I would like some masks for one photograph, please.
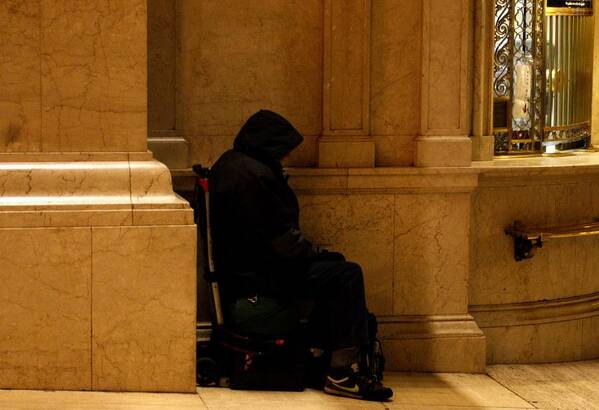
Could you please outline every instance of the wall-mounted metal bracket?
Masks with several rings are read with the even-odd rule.
[[[524,225],[520,221],[516,221],[505,229],[505,233],[513,237],[514,241],[514,256],[516,261],[521,261],[525,259],[529,259],[533,257],[537,248],[541,248],[543,244],[543,238],[541,233],[535,234],[531,236],[529,231],[526,230]]]
[[[596,218],[593,222],[582,224],[559,226],[540,228],[527,228],[521,221],[516,221],[505,229],[506,234],[513,237],[514,241],[514,256],[516,261],[521,261],[525,259],[529,259],[533,257],[537,248],[541,248],[546,241],[557,239],[599,235],[599,219]]]

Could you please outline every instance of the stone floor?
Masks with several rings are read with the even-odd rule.
[[[309,390],[302,393],[260,392],[245,392],[216,388],[203,388],[198,390],[198,395],[78,392],[0,391],[0,409],[21,410],[143,410],[260,409],[276,410],[289,409],[394,409],[469,410],[478,409],[599,409],[599,361],[541,365],[524,365],[492,366],[488,368],[489,375],[388,373],[386,382],[394,387],[396,395],[391,403],[369,403],[329,396],[317,391]]]

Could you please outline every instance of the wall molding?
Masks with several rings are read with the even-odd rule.
[[[469,310],[474,317],[481,328],[520,326],[578,320],[595,316],[599,316],[599,292],[591,294],[545,301],[487,305],[470,305]]]

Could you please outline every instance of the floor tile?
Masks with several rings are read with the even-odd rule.
[[[454,374],[392,373],[385,378],[386,383],[394,389],[395,395],[392,403],[385,403],[389,409],[404,409],[406,405],[419,406],[461,406],[466,408],[473,407],[533,408],[535,407],[512,392],[485,375]]]
[[[522,410],[518,407],[514,408],[510,407],[480,407],[476,406],[474,407],[452,406],[448,406],[414,405],[410,405],[392,404],[386,406],[386,409],[391,410]]]
[[[56,392],[29,391],[15,390],[0,390],[0,410],[205,410],[206,408],[199,396],[194,394],[179,394],[129,393],[76,392],[68,392],[64,391]]]
[[[332,410],[343,409],[353,410],[362,409],[384,410],[384,406],[380,403],[376,402],[368,402],[334,396],[326,394],[321,391],[308,389],[303,392],[273,392],[251,391],[239,391],[221,388],[199,388],[198,392],[209,409],[222,409],[226,410],[233,409],[241,409],[248,410],[261,409],[284,410],[306,409],[310,410],[315,409],[330,409]]]
[[[524,365],[509,365],[491,366],[487,369],[491,377],[533,404],[537,407],[545,409],[599,409],[599,360],[594,361],[550,364]]]

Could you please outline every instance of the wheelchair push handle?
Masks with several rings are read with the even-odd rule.
[[[206,195],[209,191],[209,181],[210,169],[202,166],[201,164],[194,164],[192,167],[193,172],[197,175],[197,179],[196,183],[203,191]]]
[[[215,269],[212,253],[212,239],[210,221],[209,178],[210,172],[209,168],[204,167],[200,164],[196,164],[192,166],[193,172],[197,175],[196,186],[196,193],[198,194],[196,206],[197,210],[197,216],[196,221],[201,230],[204,231],[205,248],[204,250],[207,260],[206,273],[205,277],[213,280],[209,280],[212,299],[212,308],[215,322],[219,327],[223,326],[224,320],[220,292]]]

